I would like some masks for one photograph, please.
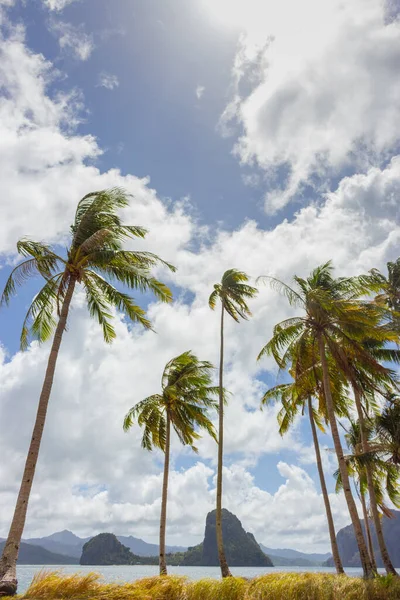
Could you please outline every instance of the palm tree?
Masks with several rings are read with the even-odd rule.
[[[37,415],[10,530],[0,561],[0,593],[14,594],[17,588],[16,563],[22,535],[50,397],[57,360],[63,334],[66,328],[71,301],[77,285],[81,284],[85,292],[89,313],[101,324],[105,341],[109,344],[115,337],[115,331],[111,322],[113,308],[124,312],[132,322],[137,322],[147,329],[152,327],[143,310],[130,295],[115,288],[111,282],[117,282],[126,287],[153,292],[160,301],[170,302],[172,298],[170,290],[150,274],[150,268],[160,263],[174,269],[153,253],[122,249],[123,243],[131,238],[144,238],[147,230],[138,226],[123,225],[117,212],[128,205],[129,195],[122,189],[116,188],[87,194],[78,204],[71,232],[71,240],[66,256],[62,256],[46,244],[25,239],[18,242],[17,250],[26,259],[13,269],[7,281],[1,300],[2,304],[8,304],[18,287],[31,277],[42,276],[45,280],[45,284],[34,298],[26,314],[21,333],[21,348],[25,349],[32,338],[44,343],[54,335],[38,406]]]
[[[260,354],[272,354],[281,368],[286,369],[289,361],[294,352],[299,353],[304,345],[311,344],[315,355],[314,363],[321,362],[323,387],[328,417],[343,484],[343,488],[357,543],[364,575],[367,579],[374,576],[355,502],[351,490],[345,459],[337,425],[329,366],[329,356],[335,365],[338,355],[343,356],[349,348],[361,355],[363,342],[370,337],[374,338],[373,334],[376,324],[376,319],[372,318],[365,306],[358,298],[371,291],[372,284],[367,277],[333,279],[332,266],[329,262],[314,270],[307,279],[294,276],[296,290],[274,278],[268,278],[273,286],[284,293],[292,306],[302,307],[305,316],[290,318],[275,326],[272,339],[263,349]]]
[[[170,452],[170,444],[171,424],[182,445],[189,445],[197,452],[193,442],[200,437],[195,428],[202,428],[216,440],[215,429],[208,417],[207,412],[209,408],[217,409],[218,405],[212,397],[218,395],[218,387],[211,387],[211,374],[214,367],[208,361],[199,361],[197,357],[190,352],[186,352],[168,361],[162,376],[161,385],[162,392],[148,397],[137,404],[128,412],[124,420],[124,431],[129,430],[135,421],[144,428],[142,440],[142,447],[150,451],[155,447],[161,449],[164,453],[164,466],[160,524],[160,534],[159,557],[160,575],[167,575],[165,546],[167,501]]]
[[[385,494],[395,506],[399,508],[400,496],[398,481],[399,472],[393,464],[384,460],[376,450],[377,445],[373,438],[374,432],[374,421],[368,420],[364,425],[364,435],[367,439],[368,445],[368,453],[364,452],[361,430],[361,425],[359,421],[355,422],[350,421],[350,426],[346,430],[345,439],[351,454],[346,457],[349,475],[355,479],[357,489],[362,505],[371,561],[376,564],[371,536],[368,513],[366,505],[366,494],[370,492],[370,481],[373,486],[373,500],[376,504],[376,510],[378,514],[380,531],[382,531],[380,521],[380,513],[390,518],[393,516],[391,510],[385,505]],[[337,484],[337,490],[341,489],[341,481],[340,474],[336,472]],[[376,525],[375,526],[379,547],[380,545],[379,535]],[[372,504],[372,499],[370,494],[370,504]],[[382,552],[380,547],[381,555],[384,563]]]
[[[394,262],[388,262],[387,264],[388,276],[386,277],[377,269],[372,269],[371,274],[376,277],[378,281],[380,281],[382,288],[380,294],[376,296],[375,300],[379,303],[386,305],[390,310],[396,313],[400,313],[400,257]]]
[[[345,437],[347,446],[352,454],[346,457],[346,461],[349,474],[355,480],[355,487],[361,503],[367,540],[369,556],[374,570],[377,571],[377,565],[372,540],[369,514],[367,509],[366,498],[368,491],[368,486],[366,472],[366,465],[362,455],[362,449],[359,423],[350,421],[350,425],[346,432]],[[335,472],[336,482],[336,492],[341,491],[342,487],[341,483],[340,472]]]
[[[380,453],[388,463],[392,465],[397,471],[398,477],[400,474],[400,398],[393,394],[388,400],[381,413],[376,415],[375,420],[375,428],[377,436],[375,442],[372,446],[372,449]]]
[[[322,420],[326,421],[326,408],[318,372],[318,365],[311,364],[312,356],[304,347],[302,354],[291,359],[292,366],[289,372],[294,382],[277,385],[266,392],[261,401],[261,405],[268,405],[272,401],[279,401],[282,406],[278,414],[279,431],[282,436],[287,432],[299,413],[304,414],[307,405],[315,453],[317,466],[328,524],[333,560],[338,574],[344,574],[342,562],[339,554],[333,517],[322,464],[316,424],[321,431],[325,432]],[[319,412],[314,408],[312,399],[313,395],[319,397]],[[340,403],[336,402],[336,408],[340,408]]]
[[[216,502],[216,533],[219,559],[222,577],[227,577],[231,575],[224,551],[222,528],[222,479],[223,457],[223,417],[224,397],[223,378],[224,356],[224,318],[225,312],[237,322],[239,322],[241,318],[245,320],[252,315],[247,305],[246,300],[254,297],[258,293],[257,289],[248,285],[249,278],[246,273],[234,269],[230,269],[225,272],[220,283],[214,285],[214,289],[209,298],[209,305],[211,309],[215,310],[218,299],[221,303],[220,342],[219,392],[219,416],[218,439],[218,456]]]
[[[399,343],[399,333],[393,329],[393,322],[386,323],[387,311],[379,305],[370,304],[364,308],[368,313],[371,324],[375,323],[374,329],[370,329],[368,339],[361,344],[353,345],[346,348],[346,352],[339,352],[336,357],[336,364],[349,382],[354,395],[354,399],[358,418],[358,424],[362,451],[365,456],[370,455],[369,434],[370,427],[368,423],[370,406],[376,409],[375,394],[379,393],[385,397],[394,388],[398,385],[398,377],[396,372],[381,364],[380,361],[387,363],[391,361],[400,362],[399,350],[386,346]],[[384,538],[376,494],[376,487],[374,483],[373,462],[365,461],[365,473],[372,515],[383,563],[388,574],[397,575],[390,558]]]

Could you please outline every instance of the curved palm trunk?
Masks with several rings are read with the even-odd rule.
[[[166,422],[166,437],[165,448],[164,471],[163,476],[162,499],[161,505],[160,528],[159,553],[159,561],[160,575],[167,575],[166,554],[165,550],[166,530],[167,499],[168,489],[169,468],[170,448],[170,418],[167,411]]]
[[[366,505],[365,496],[364,492],[360,490],[360,494],[359,494],[362,507],[365,526],[366,533],[367,537],[368,550],[371,562],[372,568],[377,572],[377,568],[376,561],[372,541],[370,522]]]
[[[397,573],[390,559],[384,538],[379,514],[377,504],[371,465],[367,461],[366,468],[367,482],[371,508],[374,525],[377,536],[380,551],[383,563],[387,573],[397,576]],[[353,386],[356,407],[360,425],[361,440],[363,452],[367,453],[369,450],[368,440],[365,428],[365,423],[363,410],[360,395],[357,389]]]
[[[16,566],[21,540],[25,523],[27,510],[34,476],[37,463],[50,395],[52,387],[57,360],[63,334],[66,326],[69,309],[75,286],[76,280],[71,278],[65,296],[60,316],[54,336],[38,406],[37,414],[23,474],[22,480],[8,536],[0,561],[0,595],[14,595],[17,589]]]
[[[325,345],[323,337],[320,333],[318,337],[319,351],[323,374],[323,384],[328,414],[331,430],[343,485],[343,490],[351,519],[359,551],[362,568],[365,578],[370,578],[374,577],[374,573],[368,553],[355,502],[352,495],[348,473],[337,425],[332,396],[327,362],[325,354]]]
[[[331,545],[332,553],[336,570],[338,574],[344,574],[344,571],[338,549],[334,524],[330,503],[323,470],[319,444],[314,418],[313,414],[313,410],[311,396],[308,399],[308,404],[309,416],[313,439],[318,470],[321,488],[324,501],[327,519]]]
[[[222,577],[230,577],[231,573],[226,559],[223,542],[222,523],[222,479],[223,457],[223,414],[224,408],[223,385],[224,342],[223,332],[224,328],[224,307],[221,302],[222,309],[221,316],[220,345],[220,357],[219,380],[219,420],[218,443],[217,487],[216,494],[216,533],[218,553]]]

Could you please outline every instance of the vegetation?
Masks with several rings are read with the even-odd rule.
[[[134,555],[129,548],[123,545],[114,534],[108,533],[101,533],[94,537],[84,544],[80,561],[81,565],[130,565],[140,563],[140,557]]]
[[[124,430],[127,431],[137,419],[138,425],[144,427],[144,431],[142,439],[142,448],[151,451],[155,447],[161,449],[164,453],[164,465],[160,525],[160,538],[159,555],[160,575],[167,574],[165,546],[166,518],[170,449],[171,424],[182,445],[189,445],[197,452],[194,443],[200,436],[196,429],[203,429],[216,440],[215,429],[207,415],[208,408],[218,408],[213,398],[218,394],[218,388],[211,386],[212,379],[211,374],[214,367],[208,361],[201,361],[192,353],[188,351],[170,360],[165,367],[161,381],[162,393],[153,395],[146,398],[131,408],[124,420]]]
[[[399,581],[387,548],[388,531],[384,523],[393,513],[387,501],[400,508],[400,380],[395,368],[400,362],[400,259],[389,264],[387,277],[375,269],[357,276],[336,278],[330,261],[314,269],[307,278],[294,276],[293,287],[271,276],[262,277],[287,298],[290,306],[302,312],[274,326],[271,339],[263,347],[258,358],[271,355],[282,372],[291,379],[266,391],[260,403],[279,402],[278,424],[281,435],[285,434],[301,413],[308,412],[335,566],[339,575],[343,573],[343,558],[336,534],[323,469],[317,431],[330,430],[338,463],[337,488],[344,493],[351,522],[350,535],[356,540],[352,560],[360,560],[365,581],[322,575],[272,575],[249,582],[231,577],[227,558],[235,562],[223,525],[222,486],[224,435],[224,321],[226,313],[237,323],[251,315],[247,302],[258,293],[246,274],[233,268],[226,271],[210,295],[209,306],[212,310],[221,302],[219,384],[213,385],[213,366],[187,351],[167,363],[161,381],[161,392],[139,402],[125,416],[124,427],[127,431],[135,422],[143,428],[142,445],[145,450],[159,449],[165,454],[160,523],[160,574],[167,575],[165,544],[171,427],[183,445],[193,446],[202,428],[218,442],[215,526],[210,539],[171,560],[203,561],[209,540],[215,545],[224,582],[191,582],[175,577],[152,578],[124,586],[99,584],[97,576],[62,578],[56,574],[37,577],[25,597],[53,597],[62,590],[62,597],[95,597],[164,598],[324,598],[399,598]],[[116,336],[111,317],[119,310],[131,321],[148,329],[152,327],[144,311],[128,293],[129,289],[153,293],[160,302],[171,302],[171,291],[150,273],[158,264],[175,269],[152,253],[126,249],[126,242],[146,236],[142,227],[123,224],[118,212],[128,205],[129,195],[122,189],[113,189],[89,193],[78,204],[66,255],[45,244],[23,238],[16,246],[24,260],[10,272],[0,303],[8,305],[20,285],[32,277],[41,277],[45,283],[33,299],[23,322],[20,347],[26,350],[31,340],[52,341],[33,432],[11,526],[0,561],[0,594],[17,592],[16,565],[59,352],[75,290],[83,287],[89,312],[101,325],[105,342],[110,343]],[[249,556],[257,552],[255,539],[244,531],[243,543]],[[353,478],[363,511],[365,527],[361,524],[350,482]],[[349,455],[344,452],[339,426],[341,418],[346,420]],[[377,576],[378,559],[383,561],[388,577]],[[214,430],[209,409],[218,413],[218,433]]]
[[[274,278],[268,278],[272,285],[285,294],[290,304],[303,310],[303,315],[286,320],[275,326],[272,338],[261,351],[259,357],[268,354],[272,355],[281,369],[290,370],[296,384],[301,391],[309,390],[323,398],[321,413],[327,415],[338,461],[341,484],[346,500],[356,539],[365,578],[375,577],[376,571],[368,551],[350,484],[350,479],[337,424],[337,411],[343,409],[344,392],[350,390],[354,395],[354,406],[359,416],[363,455],[367,456],[371,450],[366,437],[366,421],[369,417],[369,408],[373,405],[374,394],[378,393],[384,397],[397,387],[397,375],[380,361],[399,361],[399,351],[391,348],[390,344],[400,344],[399,332],[390,309],[378,294],[376,302],[369,300],[368,295],[382,289],[382,278],[373,273],[367,276],[334,278],[332,265],[327,263],[315,269],[307,279],[294,276],[294,288]],[[383,561],[389,574],[397,575],[388,555],[379,521],[372,471],[367,460],[365,467],[371,506]],[[353,403],[348,393],[345,411],[348,415]]]
[[[259,577],[249,581],[242,578],[231,577],[220,580],[205,579],[193,582],[184,577],[168,576],[147,578],[123,584],[105,583],[95,574],[63,576],[59,573],[49,573],[43,572],[35,576],[30,588],[20,599],[45,600],[128,600],[302,600],[396,600],[400,597],[400,581],[396,578],[387,576],[369,580],[326,574],[296,573],[275,573]]]
[[[261,401],[261,406],[268,405],[273,401],[278,402],[283,406],[278,413],[279,431],[282,436],[287,432],[299,413],[304,414],[307,409],[309,418],[322,494],[324,501],[332,552],[333,560],[338,574],[343,574],[344,570],[337,546],[336,535],[332,512],[323,469],[316,424],[323,433],[325,431],[320,415],[313,405],[312,396],[320,396],[320,410],[323,414],[324,421],[326,418],[326,408],[318,377],[316,368],[312,361],[312,354],[309,347],[303,349],[301,356],[293,359],[290,373],[293,378],[293,382],[276,386],[267,391]]]
[[[46,244],[25,239],[18,242],[17,251],[26,259],[14,268],[6,283],[0,304],[8,304],[19,286],[32,277],[41,276],[46,282],[34,298],[24,319],[21,336],[21,348],[25,350],[31,338],[43,343],[54,335],[32,435],[15,509],[6,543],[0,561],[0,593],[15,593],[17,585],[16,566],[33,481],[62,337],[66,328],[71,303],[76,287],[81,285],[85,291],[88,311],[101,325],[105,342],[110,343],[115,337],[115,331],[111,322],[113,309],[122,310],[129,319],[148,329],[151,325],[142,308],[125,292],[120,291],[110,282],[116,282],[128,288],[150,291],[162,302],[172,301],[171,290],[151,275],[150,269],[159,263],[174,268],[152,253],[123,249],[123,243],[132,238],[145,238],[146,230],[140,226],[124,225],[117,212],[128,205],[129,196],[124,190],[116,188],[87,194],[78,204],[70,234],[70,244],[64,257]]]
[[[257,289],[248,285],[249,278],[246,274],[235,269],[230,269],[225,272],[220,283],[214,285],[214,289],[209,298],[209,307],[214,310],[219,299],[221,306],[220,337],[219,393],[219,413],[218,436],[218,453],[216,499],[216,532],[218,551],[222,577],[227,577],[231,575],[224,551],[222,523],[222,480],[223,458],[223,431],[224,401],[223,373],[224,365],[224,317],[226,313],[233,318],[235,322],[240,322],[240,319],[248,319],[251,313],[247,304],[247,300],[254,297],[257,293]]]

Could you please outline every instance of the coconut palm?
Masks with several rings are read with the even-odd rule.
[[[348,350],[361,356],[363,352],[363,342],[369,338],[376,339],[376,324],[375,311],[370,311],[359,298],[373,290],[373,283],[366,277],[335,279],[332,274],[332,265],[328,262],[314,270],[307,279],[294,276],[295,289],[274,278],[268,278],[272,285],[286,295],[290,305],[303,308],[304,316],[290,318],[275,326],[272,339],[263,349],[259,355],[272,354],[281,368],[287,369],[291,356],[305,344],[311,344],[315,355],[315,361],[321,363],[323,387],[328,417],[343,484],[343,488],[359,551],[364,577],[373,577],[374,573],[368,553],[355,502],[352,493],[344,455],[336,420],[328,357],[336,364],[339,356],[345,355]]]
[[[303,348],[301,355],[292,357],[289,372],[293,379],[291,383],[280,384],[268,390],[264,395],[261,401],[262,406],[267,405],[274,401],[278,401],[282,406],[278,414],[279,431],[282,436],[287,432],[299,414],[304,414],[307,406],[317,466],[328,524],[332,554],[336,570],[339,575],[344,573],[342,562],[339,554],[333,517],[322,463],[317,431],[317,427],[325,433],[323,422],[327,420],[326,413],[326,407],[321,384],[320,367],[312,363],[312,353],[307,352],[307,348]],[[336,410],[343,414],[343,409],[339,410],[344,403],[341,395],[336,403]],[[312,396],[319,397],[319,410],[314,409]]]
[[[222,523],[222,479],[223,457],[223,418],[224,396],[223,379],[224,357],[224,317],[226,313],[238,323],[241,318],[246,320],[251,314],[247,304],[247,300],[253,298],[258,293],[257,289],[248,285],[249,278],[246,273],[234,269],[230,269],[225,272],[220,283],[214,285],[214,289],[209,298],[209,305],[211,309],[215,309],[219,300],[221,304],[220,337],[219,393],[219,411],[218,444],[217,484],[216,497],[216,532],[219,560],[221,569],[222,577],[232,576],[227,563],[223,544]]]
[[[218,387],[211,387],[212,364],[206,361],[199,361],[197,357],[190,352],[186,352],[169,361],[164,370],[161,381],[161,394],[156,394],[148,397],[136,404],[127,414],[124,420],[124,430],[127,431],[136,422],[143,428],[142,447],[151,452],[155,446],[164,452],[164,465],[161,508],[159,557],[160,575],[167,574],[165,547],[167,503],[170,451],[171,424],[182,445],[190,445],[195,452],[194,442],[200,437],[197,428],[203,429],[216,440],[216,435],[214,427],[207,414],[208,408],[217,409],[218,405],[212,397],[218,396]]]
[[[368,453],[364,453],[364,447],[362,439],[360,422],[350,421],[350,426],[346,429],[345,440],[351,454],[345,457],[349,474],[354,479],[363,509],[364,519],[371,561],[376,564],[373,547],[366,501],[366,497],[370,490],[370,482],[372,481],[374,494],[373,496],[380,521],[380,513],[390,518],[394,516],[384,501],[386,495],[396,507],[399,507],[400,497],[400,491],[398,483],[398,470],[394,465],[384,460],[377,451],[370,451],[370,447],[376,449],[376,444],[373,438],[374,434],[373,420],[368,420],[364,425],[364,434],[367,438],[369,449]],[[341,479],[340,474],[336,472],[337,484],[337,490],[341,490]],[[375,528],[379,545],[379,535],[374,520]]]
[[[126,288],[136,288],[142,291],[151,291],[161,301],[171,302],[171,292],[164,284],[151,276],[150,269],[159,263],[174,269],[153,253],[123,249],[123,244],[131,238],[144,238],[147,230],[138,226],[124,225],[117,212],[128,205],[129,195],[122,189],[116,188],[87,194],[78,204],[70,234],[70,242],[66,255],[60,254],[46,244],[25,239],[18,242],[17,251],[26,259],[14,268],[7,281],[1,300],[1,304],[8,304],[18,287],[31,277],[42,276],[46,282],[33,299],[23,322],[21,337],[21,348],[25,349],[32,338],[44,343],[54,334],[35,422],[15,509],[9,533],[0,562],[0,593],[14,594],[17,588],[16,563],[41,442],[58,355],[74,292],[78,286],[83,288],[89,312],[101,325],[105,342],[110,343],[116,336],[112,321],[112,309],[120,310],[132,321],[148,329],[151,325],[143,310],[129,294],[114,287],[113,282],[121,284]]]
[[[386,305],[388,308],[396,313],[400,313],[400,257],[394,262],[388,262],[387,264],[388,276],[383,275],[378,269],[372,269],[371,274],[376,277],[378,281],[380,281],[382,289],[375,299],[377,302]]]
[[[388,400],[381,413],[376,415],[375,420],[375,429],[377,437],[373,445],[373,449],[381,454],[385,460],[396,468],[399,476],[400,474],[400,398],[393,394]]]
[[[386,322],[386,309],[381,310],[379,305],[370,304],[364,307],[368,314],[371,324],[376,323],[374,327],[370,330],[368,339],[361,344],[346,347],[345,352],[341,351],[336,354],[336,364],[348,381],[353,392],[358,419],[358,423],[362,452],[366,455],[370,454],[369,436],[370,425],[368,424],[370,408],[378,410],[375,400],[376,392],[385,397],[390,391],[398,385],[397,372],[381,364],[380,360],[387,364],[391,361],[400,362],[400,354],[398,349],[386,347],[391,344],[398,344],[400,340],[398,330],[393,327],[393,322]],[[371,461],[365,461],[365,473],[372,515],[382,559],[387,573],[393,575],[397,574],[392,563],[385,543],[379,511],[379,504],[376,494],[376,487],[374,483],[373,465]]]
[[[355,483],[355,487],[361,503],[367,540],[369,556],[374,570],[378,570],[372,540],[370,521],[367,507],[366,498],[368,491],[368,485],[367,481],[365,460],[362,459],[362,450],[359,424],[351,421],[350,426],[346,431],[345,437],[347,446],[352,454],[346,457],[346,461],[349,474],[353,479]],[[336,493],[342,489],[340,473],[336,471],[335,475],[336,479]]]

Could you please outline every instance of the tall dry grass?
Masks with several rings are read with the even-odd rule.
[[[400,580],[388,577],[379,577],[372,581],[365,581],[361,579],[328,574],[302,573],[274,573],[259,577],[250,581],[234,577],[221,580],[204,579],[197,581],[191,581],[185,577],[175,576],[153,577],[139,580],[129,583],[104,583],[99,575],[92,573],[85,575],[78,574],[66,576],[59,572],[43,572],[35,576],[29,588],[24,595],[20,596],[20,600],[241,600],[400,600]]]

